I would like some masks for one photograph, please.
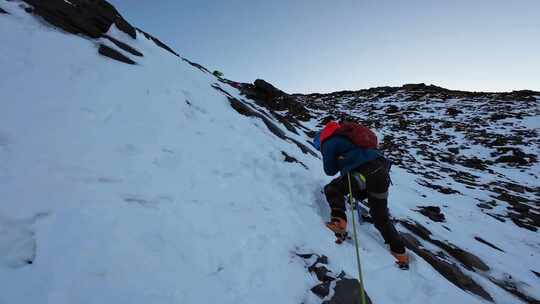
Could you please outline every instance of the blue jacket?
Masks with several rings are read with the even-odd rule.
[[[383,155],[376,149],[362,149],[355,145],[346,137],[339,135],[335,135],[322,142],[321,151],[323,158],[323,164],[325,173],[330,176],[335,175],[339,170],[342,176],[345,175],[352,170],[363,164],[376,159]]]

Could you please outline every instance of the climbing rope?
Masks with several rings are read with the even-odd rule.
[[[353,197],[351,183],[351,176],[349,172],[348,174],[349,197],[349,208],[351,212],[351,216],[353,224],[353,234],[355,243],[356,255],[358,270],[359,280],[359,284],[361,299],[361,304],[366,304],[365,295],[363,284],[363,279],[362,277],[361,266],[359,248],[356,226],[356,222],[353,207]]]

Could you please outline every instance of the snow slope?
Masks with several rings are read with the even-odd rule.
[[[335,246],[332,234],[322,226],[329,214],[320,189],[331,179],[323,176],[320,159],[302,152],[293,142],[275,137],[262,120],[241,115],[231,107],[229,100],[216,86],[264,113],[263,109],[241,96],[238,90],[225,84],[174,56],[140,34],[133,40],[113,26],[108,34],[135,47],[145,55],[134,65],[128,65],[97,55],[96,41],[113,46],[109,42],[67,34],[20,9],[21,2],[0,0],[0,7],[10,14],[0,14],[1,112],[0,117],[0,303],[321,303],[309,290],[316,282],[294,252],[316,252],[330,257],[330,266],[356,277],[354,251],[350,244]],[[417,256],[411,270],[406,272],[396,268],[381,239],[371,225],[362,225],[360,234],[366,290],[375,303],[484,303],[480,297],[458,289]],[[514,251],[496,261],[502,266],[520,270],[521,263],[538,265],[537,258],[539,243],[537,233],[522,234],[518,239],[512,229],[485,233],[511,235]],[[391,207],[396,216],[412,216],[405,202],[419,197],[408,181],[415,177],[397,167],[393,176],[396,184]],[[519,300],[476,275],[498,303],[514,303]],[[540,294],[538,279],[531,275],[523,278],[530,286],[525,288],[538,298]],[[294,134],[276,122],[283,133],[307,145],[308,136]],[[285,162],[282,151],[306,165]],[[489,227],[489,218],[474,219],[479,227]],[[450,223],[455,228],[467,225],[467,220]],[[466,215],[467,209],[451,211]],[[521,254],[522,249],[532,256]]]

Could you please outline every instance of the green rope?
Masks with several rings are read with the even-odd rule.
[[[360,257],[358,240],[356,228],[356,224],[354,212],[353,207],[353,198],[350,173],[348,173],[349,198],[349,201],[351,214],[353,225],[353,232],[355,244],[357,263],[358,269],[359,281],[361,300],[361,304],[366,304],[365,298],[365,294],[363,285],[363,281],[361,269]]]

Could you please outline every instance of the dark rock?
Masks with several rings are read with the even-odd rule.
[[[191,61],[185,58],[182,58],[183,61],[186,62],[192,66],[198,69],[203,72],[207,73],[211,73],[210,71],[203,66],[197,63]]]
[[[296,254],[297,256],[302,258],[304,259],[308,259],[315,255],[314,253],[303,254],[297,253]]]
[[[256,88],[262,92],[270,99],[271,99],[282,96],[287,94],[280,90],[276,88],[271,84],[261,79],[257,79],[254,83],[255,88]]]
[[[486,264],[477,256],[458,247],[454,245],[443,243],[439,241],[432,241],[436,244],[447,251],[449,254],[463,264],[467,269],[472,270],[477,269],[483,271],[489,271],[490,267]]]
[[[417,235],[421,238],[439,247],[444,250],[470,270],[478,269],[484,271],[490,270],[489,269],[488,265],[483,262],[480,258],[475,255],[464,250],[452,244],[432,239],[430,231],[419,223],[410,221],[399,221],[399,223],[412,232]],[[419,243],[415,244],[418,248]],[[408,242],[411,242],[410,237]],[[403,233],[406,235],[408,233]]]
[[[507,208],[514,210],[519,213],[523,214],[527,214],[531,208],[530,206],[520,203],[515,203],[511,206]]]
[[[245,103],[235,98],[216,84],[211,86],[217,90],[224,94],[228,99],[232,108],[236,110],[239,114],[247,116],[260,118],[265,124],[270,131],[276,136],[283,140],[288,141],[293,143],[299,147],[303,153],[318,157],[316,153],[305,145],[294,139],[286,136],[285,132],[275,125],[265,114],[259,113],[256,109]]]
[[[448,151],[452,153],[457,155],[458,153],[459,155],[459,148],[453,147],[449,148],[448,147]]]
[[[9,13],[0,7],[0,14],[9,14]]]
[[[410,91],[419,90],[424,90],[428,87],[424,84],[426,83],[420,83],[416,84],[406,84],[402,86],[402,89]]]
[[[506,252],[505,251],[489,242],[477,236],[475,236],[474,239],[492,248],[502,252]]]
[[[506,219],[502,216],[498,214],[488,213],[485,214],[499,221],[504,223],[505,221],[506,223]]]
[[[308,168],[305,164],[300,161],[299,161],[295,158],[287,154],[286,152],[282,151],[281,152],[284,157],[285,157],[284,161],[286,162],[293,163],[297,163],[301,165],[306,169],[308,169]]]
[[[487,162],[475,157],[471,158],[462,158],[461,163],[463,166],[480,170],[486,170],[488,165],[488,163]]]
[[[514,164],[519,165],[529,165],[533,164],[537,162],[536,156],[530,154],[526,154],[522,153],[524,154],[505,155],[495,159],[495,162],[498,163]]]
[[[527,303],[534,304],[540,304],[540,300],[536,299],[533,297],[527,294],[519,288],[518,284],[514,281],[510,275],[506,275],[506,278],[501,279],[497,279],[489,276],[489,280],[501,288],[514,295],[518,298],[522,300]]]
[[[539,279],[540,277],[540,273],[533,270],[530,271],[534,273],[532,274],[535,274]]]
[[[143,34],[147,39],[152,40],[155,44],[169,52],[174,55],[178,57],[180,57],[180,55],[173,50],[169,46],[162,42],[158,39],[144,31],[139,28],[136,29]],[[205,71],[209,72],[208,70]]]
[[[273,112],[272,115],[282,124],[290,131],[298,135],[299,134],[296,129],[293,125],[294,121],[291,121],[290,116],[286,115],[282,115],[275,112]]]
[[[418,246],[419,242],[411,235],[407,233],[403,233],[402,236],[407,247],[421,257],[432,266],[432,267],[449,281],[461,289],[467,291],[471,292],[491,302],[494,302],[490,294],[486,291],[468,275],[462,272],[458,266],[442,259],[428,250]]]
[[[136,56],[143,57],[143,54],[137,50],[127,44],[120,41],[107,35],[104,35],[103,37],[109,40],[113,43],[118,47],[129,53]]]
[[[32,13],[40,16],[51,24],[73,34],[82,34],[94,38],[99,38],[108,31],[110,27],[113,23],[122,31],[129,35],[134,39],[136,38],[136,31],[118,12],[114,7],[106,1],[102,0],[84,1],[86,0],[72,0],[68,1],[60,0],[50,0],[46,1],[38,0],[23,0],[33,6]]]
[[[525,219],[525,217],[519,214],[509,212],[507,215],[512,221],[515,224],[520,227],[534,232],[538,231],[538,228],[534,226]]]
[[[485,209],[493,209],[493,207],[485,203],[480,203],[476,205],[479,207]]]
[[[432,233],[426,228],[422,225],[417,222],[400,220],[399,223],[412,232],[420,237],[425,240],[429,240],[432,238],[430,237]]]
[[[282,139],[286,139],[285,133],[279,128],[270,120],[262,114],[257,112],[246,104],[242,102],[237,99],[229,97],[229,101],[232,107],[239,113],[243,115],[248,116],[257,117],[261,119],[272,133],[278,137]]]
[[[445,217],[440,208],[436,206],[419,206],[420,210],[416,210],[425,216],[436,222],[443,222],[445,221]]]
[[[464,112],[455,108],[448,108],[446,112],[447,114],[451,116],[455,116],[459,114],[461,114]]]
[[[319,256],[316,262],[318,263],[327,265],[328,263],[328,257],[324,255],[320,255],[322,256]]]
[[[310,289],[316,295],[322,299],[328,295],[330,291],[330,282],[323,282],[325,283],[321,283]]]
[[[290,125],[294,123],[298,125],[297,120],[304,121],[308,121],[313,117],[303,104],[299,102],[296,96],[287,94],[265,81],[258,78],[254,83],[254,85],[243,86],[241,90],[242,94],[248,98],[254,100],[257,104],[266,108],[276,116],[283,122],[284,121]],[[274,113],[277,111],[287,111],[285,116]],[[291,131],[296,133],[293,127]]]
[[[331,275],[333,273],[324,266],[318,266],[318,262],[314,265],[309,267],[307,271],[314,273],[317,277],[318,280],[322,282],[329,282],[335,280],[335,277]]]
[[[442,186],[440,185],[434,184],[431,182],[427,180],[419,180],[416,182],[421,185],[438,191],[439,192],[443,194],[459,194],[460,192],[451,188]]]
[[[334,294],[332,298],[321,303],[325,304],[361,304],[361,289],[358,280],[354,279],[342,279],[336,281],[336,285],[334,289]],[[365,301],[369,304],[373,303],[367,293],[364,290]]]
[[[391,105],[387,108],[386,113],[389,114],[400,112],[399,111],[399,107],[398,107],[395,105]]]
[[[121,62],[128,64],[136,64],[136,62],[135,62],[126,56],[115,50],[105,45],[101,44],[99,48],[98,53],[102,55]]]

